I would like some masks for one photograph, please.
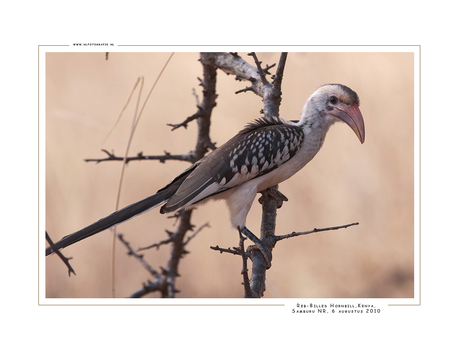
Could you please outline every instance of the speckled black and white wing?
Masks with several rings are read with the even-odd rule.
[[[171,212],[185,206],[194,204],[204,199],[240,185],[248,181],[266,174],[272,171],[288,161],[298,152],[304,139],[304,132],[300,127],[279,118],[261,118],[248,125],[233,138],[198,162],[185,179],[181,181],[180,186],[165,205],[161,208],[161,213]]]

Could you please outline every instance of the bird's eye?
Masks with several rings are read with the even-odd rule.
[[[339,100],[338,99],[336,96],[331,96],[329,100],[330,102],[330,103],[334,104],[334,105],[338,103]]]

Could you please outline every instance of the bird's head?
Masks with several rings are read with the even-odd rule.
[[[355,92],[346,86],[339,84],[327,84],[322,86],[311,95],[306,104],[303,111],[303,120],[308,122],[315,121],[319,121],[321,126],[325,126],[326,130],[332,124],[339,120],[348,124],[358,137],[361,143],[364,143],[365,137],[365,130],[363,118],[359,108],[359,97]]]

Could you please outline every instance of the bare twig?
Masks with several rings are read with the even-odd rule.
[[[172,128],[171,130],[173,131],[183,126],[186,130],[188,126],[188,123],[194,120],[199,118],[199,117],[203,116],[200,110],[193,115],[188,117],[182,122],[178,124],[167,124],[167,126],[171,126]]]
[[[274,87],[280,89],[281,88],[281,84],[284,74],[284,70],[287,58],[287,53],[282,53],[279,60],[278,67],[276,73],[273,78],[273,83]]]
[[[162,245],[170,243],[175,241],[175,239],[176,233],[166,230],[165,230],[169,237],[168,239],[160,241],[146,247],[142,247],[137,250],[140,251],[146,250],[152,248],[158,248]],[[192,239],[202,230],[206,227],[210,227],[209,221],[195,230],[187,239],[183,241],[182,245],[185,247],[191,239]],[[191,229],[195,226],[194,225],[190,225],[190,229]],[[179,216],[180,218],[180,213]]]
[[[147,246],[145,247],[141,247],[137,250],[140,251],[141,251],[153,248],[158,248],[162,245],[167,244],[174,242],[175,238],[175,233],[171,232],[172,231],[165,230],[169,237],[166,239]]]
[[[239,248],[234,248],[233,250],[229,248],[225,249],[226,248],[222,248],[217,245],[218,246],[210,246],[211,249],[217,251],[218,251],[222,254],[223,253],[229,253],[235,255],[241,255],[241,252]]]
[[[183,243],[184,248],[192,238],[193,239],[200,231],[206,227],[210,227],[210,226],[209,222],[207,222],[201,226],[194,231]]]
[[[68,270],[69,277],[70,277],[72,272],[75,276],[76,274],[69,262],[72,258],[73,257],[68,258],[63,255],[60,251],[61,250],[57,249],[47,232],[45,230],[46,239],[53,250],[64,263],[67,266]]]
[[[225,72],[225,73],[235,75],[237,80],[246,80],[251,82],[254,92],[258,95],[262,96],[262,90],[263,84],[259,74],[257,68],[248,63],[237,54],[221,53],[207,53],[205,54],[201,54],[200,60],[204,63],[215,66]]]
[[[174,224],[173,222],[174,227],[180,219],[181,213],[178,211],[175,212],[175,213],[166,217],[166,218],[171,219],[175,219]],[[167,229],[166,231],[169,235],[170,233],[170,231],[169,233]],[[193,207],[189,208],[192,209],[196,209]]]
[[[188,124],[188,123],[201,117],[205,115],[206,113],[205,109],[204,109],[202,104],[200,104],[198,95],[196,93],[195,89],[193,89],[193,94],[195,98],[197,105],[198,110],[195,114],[188,117],[182,122],[178,124],[166,124],[174,128],[170,129],[173,131],[178,128],[183,127],[187,130]],[[197,79],[200,81],[200,85],[203,86],[203,80],[199,78]]]
[[[165,280],[163,279],[158,279],[154,281],[148,281],[147,284],[143,283],[143,287],[129,296],[131,298],[140,298],[151,292],[159,291],[162,292],[162,297],[166,297],[163,293],[165,289]]]
[[[243,89],[236,91],[235,94],[238,94],[244,92],[250,91],[255,92],[253,87],[251,86],[247,86],[249,87],[246,87]]]
[[[203,98],[201,104],[195,91],[193,91],[196,99],[198,111],[181,123],[176,125],[168,124],[174,130],[180,127],[187,128],[187,125],[190,121],[197,120],[198,126],[198,135],[195,150],[187,154],[181,155],[172,155],[165,151],[165,155],[153,155],[147,156],[140,152],[137,156],[129,157],[119,157],[114,154],[104,150],[108,157],[104,158],[90,159],[84,161],[89,162],[124,161],[127,163],[134,160],[159,160],[162,164],[167,160],[173,160],[186,161],[193,163],[197,161],[203,157],[209,149],[216,149],[215,143],[210,140],[209,134],[211,113],[216,104],[215,100],[217,96],[215,92],[216,74],[216,67],[208,63],[204,60],[202,61],[203,69],[203,79],[199,78],[200,84],[203,88]],[[158,247],[164,244],[171,244],[171,253],[167,267],[162,269],[161,275],[146,263],[142,256],[135,253],[126,241],[121,237],[120,239],[128,249],[128,254],[132,255],[157,278],[155,281],[144,284],[143,288],[132,295],[132,297],[138,297],[151,291],[161,290],[163,297],[174,297],[178,291],[175,287],[175,279],[178,275],[178,265],[183,255],[187,253],[184,247],[199,231],[210,224],[203,225],[184,241],[184,237],[187,231],[191,230],[194,226],[190,224],[191,210],[180,211],[175,218],[179,220],[178,228],[175,232],[167,232],[169,237],[150,246],[141,248],[141,250],[154,247]]]
[[[253,52],[252,52],[247,55],[252,56],[256,64],[260,78],[264,86],[270,83],[268,81],[266,78],[266,74],[268,73],[261,67],[261,61],[259,61],[255,53]],[[268,71],[268,65],[267,67],[267,71]],[[273,64],[272,68],[274,66]]]
[[[175,287],[175,281],[177,276],[179,276],[178,269],[179,264],[180,260],[186,252],[183,245],[185,235],[187,231],[191,230],[193,226],[192,226],[190,221],[191,219],[192,210],[181,210],[180,223],[175,233],[170,237],[175,239],[172,241],[171,252],[167,267],[163,269],[163,273],[166,277],[167,289],[167,297],[173,298],[177,292],[177,290]]]
[[[143,255],[140,255],[135,252],[131,247],[129,243],[124,238],[122,234],[117,234],[118,239],[123,243],[128,250],[128,255],[132,256],[137,259],[146,270],[156,278],[159,279],[161,278],[161,274],[154,269],[144,260]]]
[[[335,230],[347,228],[351,226],[360,225],[358,224],[360,223],[356,222],[355,223],[351,223],[346,225],[337,226],[325,228],[314,228],[313,230],[301,232],[291,232],[293,233],[278,236],[274,236],[274,240],[277,242],[281,240],[290,238],[298,236],[311,234],[314,233],[332,230]]]
[[[191,162],[196,160],[193,151],[187,154],[179,155],[173,155],[165,151],[165,155],[144,155],[143,152],[139,152],[136,156],[126,157],[126,163],[129,163],[130,161],[153,160],[158,160],[162,163],[165,163],[166,160],[171,160],[186,161]],[[104,158],[89,159],[85,159],[85,162],[94,162],[98,163],[108,161],[123,161],[124,157],[117,156],[104,149],[100,150],[108,155],[108,157]]]
[[[197,94],[195,89],[193,87],[192,92],[192,93],[195,98],[197,107],[200,109],[201,109],[201,108],[198,95]],[[201,87],[203,84],[202,85],[202,81],[199,77],[198,79],[200,82]]]
[[[240,240],[239,242],[240,250],[242,258],[242,271],[241,273],[243,276],[244,293],[244,297],[247,298],[254,297],[250,286],[250,281],[248,276],[247,259],[244,248],[244,240],[246,239],[243,235],[240,229],[238,229],[239,233]]]
[[[194,226],[190,223],[190,219],[192,210],[184,210],[178,212],[179,214],[180,221],[176,232],[166,231],[169,237],[168,239],[159,242],[153,245],[139,249],[141,250],[161,246],[159,245],[170,243],[171,245],[171,254],[166,268],[160,267],[161,271],[161,274],[150,268],[150,266],[145,264],[142,255],[135,254],[130,247],[130,255],[135,255],[138,260],[156,277],[156,280],[150,281],[146,284],[144,282],[142,289],[139,290],[133,293],[130,297],[141,297],[150,292],[156,291],[160,291],[163,297],[175,297],[175,294],[179,292],[175,287],[175,279],[179,276],[178,267],[180,260],[187,252],[184,248],[185,245],[193,236],[184,241],[184,238],[187,231],[191,230]],[[205,224],[195,231],[197,232],[209,224]]]
[[[211,141],[209,136],[211,112],[216,104],[215,100],[217,96],[215,92],[216,74],[216,67],[206,63],[206,58],[202,60],[203,70],[203,79],[200,79],[200,83],[203,88],[203,98],[201,103],[197,105],[198,109],[197,113],[180,124],[176,125],[172,125],[173,129],[181,127],[186,127],[187,123],[196,119],[198,124],[198,135],[195,150],[188,155],[187,160],[193,163],[202,158],[209,149],[215,149],[215,145]],[[165,279],[166,292],[162,292],[164,297],[174,297],[178,291],[175,287],[176,277],[179,275],[178,268],[180,260],[187,252],[184,247],[192,238],[208,224],[203,225],[185,240],[184,240],[186,232],[192,229],[193,225],[190,222],[192,210],[183,210],[178,213],[179,225],[174,233],[168,232],[169,238],[153,245],[154,247],[167,243],[171,243],[171,252],[167,267],[162,269],[162,274]],[[146,293],[152,290],[159,289],[157,281],[150,284],[144,284],[143,288],[132,295],[132,297],[137,297]],[[170,155],[164,159],[170,159]],[[201,57],[206,54],[200,54]]]

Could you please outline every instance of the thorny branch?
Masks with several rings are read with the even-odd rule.
[[[337,230],[347,228],[351,226],[359,225],[359,223],[358,222],[354,222],[346,225],[330,227],[326,228],[314,228],[313,230],[302,232],[291,232],[293,233],[277,236],[275,236],[274,239],[277,242],[281,240],[290,238],[303,235],[306,235],[319,232],[333,230]]]
[[[211,249],[215,250],[220,252],[221,254],[225,252],[226,253],[230,253],[234,255],[241,255],[241,252],[239,248],[235,247],[234,248],[233,250],[229,248],[225,249],[226,248],[221,248],[217,245],[218,246],[210,246]]]
[[[193,89],[193,94],[195,97],[197,104],[198,111],[195,114],[188,117],[182,122],[178,124],[167,124],[167,125],[172,127],[172,131],[181,127],[183,127],[187,130],[188,124],[188,123],[199,118],[204,116],[206,113],[205,109],[203,109],[201,104],[200,104],[198,96],[195,91],[195,89]],[[214,150],[216,147],[215,148],[215,143],[207,142],[209,143],[206,143],[210,149]],[[203,86],[203,81],[199,78],[197,79],[200,81],[200,85]]]
[[[194,153],[192,152],[187,154],[179,155],[172,155],[168,152],[164,151],[165,155],[144,155],[142,151],[135,156],[129,157],[126,158],[126,163],[129,163],[130,161],[153,160],[158,160],[162,163],[165,163],[166,160],[171,160],[186,161],[191,162],[195,161]],[[104,149],[101,150],[109,156],[105,158],[91,158],[85,159],[85,162],[94,162],[98,163],[108,161],[123,161],[125,157],[117,156]]]
[[[162,297],[168,297],[166,293],[165,295],[163,292],[165,290],[166,284],[165,280],[161,280],[157,279],[158,280],[152,281],[148,280],[147,283],[142,283],[143,287],[129,296],[129,298],[140,298],[151,292],[154,292],[159,291],[162,293]]]
[[[179,276],[178,269],[181,258],[186,254],[185,245],[200,231],[209,224],[207,223],[194,231],[188,238],[184,239],[187,232],[193,229],[194,226],[190,222],[193,209],[179,211],[173,217],[178,219],[179,223],[175,232],[168,232],[168,238],[143,249],[158,247],[164,244],[171,244],[171,250],[167,267],[161,267],[161,273],[155,270],[144,260],[143,256],[136,253],[124,239],[122,235],[117,236],[128,250],[128,254],[136,258],[155,278],[155,280],[144,283],[141,289],[133,293],[130,297],[141,297],[150,292],[156,291],[160,291],[162,297],[174,297],[178,291],[175,286],[176,277]],[[180,127],[186,128],[189,122],[196,120],[198,125],[198,132],[196,145],[194,150],[186,154],[178,155],[171,155],[168,151],[163,155],[152,155],[146,156],[141,152],[136,156],[126,158],[127,163],[134,160],[159,160],[162,164],[167,160],[175,160],[186,161],[193,163],[204,157],[209,149],[213,150],[216,148],[214,143],[210,140],[210,119],[212,110],[216,105],[216,101],[217,95],[215,91],[216,79],[216,67],[208,63],[207,64],[205,59],[201,60],[203,68],[203,79],[198,78],[203,91],[203,98],[200,103],[198,97],[194,90],[194,93],[197,104],[198,111],[193,115],[189,117],[181,123],[176,125],[168,124],[174,130]],[[105,150],[101,150],[109,157],[94,159],[85,159],[86,162],[123,161],[124,157],[119,157]],[[201,58],[207,54],[200,54]]]
[[[261,66],[261,62],[258,60],[257,55],[253,52],[252,52],[248,54],[249,56],[253,57],[254,61],[255,61],[256,65],[259,75],[261,81],[264,86],[265,86],[269,83],[266,77],[267,72],[263,70]]]
[[[191,219],[192,210],[181,210],[180,221],[178,227],[174,236],[174,239],[172,243],[170,252],[170,256],[167,267],[162,269],[162,273],[166,278],[167,293],[167,297],[174,298],[178,291],[175,286],[176,277],[178,277],[179,273],[178,269],[181,258],[187,253],[184,247],[184,239],[186,232],[192,229],[193,227],[190,221]]]
[[[217,97],[216,90],[216,68],[202,61],[203,69],[203,78],[200,83],[203,89],[203,98],[198,107],[198,111],[201,115],[196,119],[198,126],[197,142],[193,154],[194,162],[204,157],[210,147],[213,146],[210,139],[210,121],[212,110],[217,105],[215,101]],[[171,253],[167,268],[163,269],[163,274],[166,278],[167,292],[167,297],[174,297],[178,291],[175,287],[175,278],[179,275],[178,270],[180,259],[187,253],[184,247],[189,240],[183,240],[187,231],[192,230],[192,226],[190,222],[191,216],[193,209],[180,211],[180,220],[171,249]],[[200,54],[201,58],[204,54]]]
[[[171,255],[166,268],[160,266],[161,274],[155,270],[143,259],[143,255],[137,254],[123,238],[120,238],[125,245],[129,250],[128,254],[136,258],[156,279],[152,281],[148,279],[147,283],[143,283],[143,287],[129,296],[133,298],[140,298],[151,292],[159,291],[162,297],[175,297],[175,293],[181,292],[175,288],[175,279],[179,276],[178,267],[180,260],[184,255],[188,253],[185,249],[185,247],[194,236],[205,227],[209,227],[209,223],[206,223],[197,229],[186,239],[184,239],[186,233],[194,227],[190,222],[192,210],[180,211],[178,216],[180,220],[176,233],[167,231],[169,238],[166,240],[151,246],[141,249],[145,249],[161,245],[162,244],[171,243]]]
[[[206,227],[210,227],[210,226],[209,222],[207,222],[201,226],[194,231],[183,243],[184,246],[186,246],[190,240],[194,238],[200,231]]]
[[[141,247],[137,250],[139,251],[148,250],[146,249],[156,248],[158,249],[161,245],[168,244],[174,242],[176,233],[166,230],[165,230],[168,235],[168,238],[157,242],[153,244],[149,245],[145,247]]]
[[[167,125],[172,127],[172,131],[181,127],[184,127],[186,130],[188,126],[188,123],[192,121],[197,119],[203,115],[198,111],[193,115],[188,117],[182,122],[178,124],[167,124]]]
[[[46,240],[47,240],[50,246],[53,250],[64,263],[67,266],[68,270],[69,277],[70,277],[72,272],[75,276],[76,274],[69,262],[72,258],[73,257],[68,258],[63,255],[60,251],[60,250],[56,248],[54,243],[47,232],[45,231]]]
[[[141,254],[137,254],[135,250],[133,250],[129,243],[124,239],[124,235],[122,234],[117,234],[118,239],[123,243],[128,250],[128,255],[132,256],[138,260],[146,270],[156,278],[159,279],[161,278],[161,274],[150,266],[144,259],[143,255]]]
[[[288,234],[275,236],[270,237],[270,241],[274,242],[273,245],[282,240],[304,235],[307,235],[320,232],[343,229],[353,226],[359,225],[358,221],[350,224],[324,228],[315,228],[312,230],[301,232],[292,232]],[[234,250],[222,248],[218,246],[211,246],[210,248],[217,251],[221,253],[230,253],[236,255],[241,255],[241,248],[234,248]],[[246,256],[250,254],[246,252]]]
[[[240,237],[240,248],[234,248],[234,250],[221,248],[219,246],[211,247],[211,249],[218,251],[221,253],[230,253],[234,255],[241,255],[243,259],[243,266],[242,275],[243,273],[244,294],[244,298],[253,297],[262,297],[265,287],[266,272],[265,267],[265,260],[259,250],[251,250],[249,253],[245,252]],[[293,233],[277,236],[273,235],[265,238],[263,237],[261,239],[269,248],[273,248],[278,241],[298,236],[305,235],[325,231],[342,229],[359,224],[358,222],[344,225],[325,228],[314,228],[313,230],[302,232],[291,232]],[[250,257],[253,262],[252,276],[250,280],[250,286],[248,291],[247,289],[247,279],[244,273],[246,273],[247,275],[246,256]],[[274,215],[264,210],[262,223],[270,221],[266,219],[274,216]],[[277,202],[273,199],[269,200],[274,205],[268,205],[264,203],[263,207],[273,207]],[[265,234],[262,231],[262,237]]]
[[[242,258],[243,265],[242,266],[243,283],[244,287],[244,297],[247,298],[254,297],[250,286],[250,282],[248,274],[247,261],[247,257],[244,248],[244,240],[246,239],[243,235],[240,229],[238,229],[239,233],[240,240],[239,243],[239,247]]]
[[[170,243],[175,241],[176,239],[177,233],[169,231],[170,230],[165,230],[169,237],[167,239],[163,240],[160,241],[148,246],[139,248],[138,251],[141,251],[153,248],[158,248],[162,245]],[[191,239],[195,237],[200,231],[206,227],[210,227],[209,221],[198,228],[185,240],[184,239],[183,246],[185,247]],[[190,228],[193,229],[195,225],[190,225]],[[179,213],[179,220],[180,218],[180,211]]]
[[[143,288],[130,296],[133,297],[140,297],[151,291],[162,291],[162,297],[175,297],[176,292],[180,292],[176,288],[176,277],[179,276],[178,269],[181,258],[186,254],[185,245],[200,231],[209,224],[207,223],[194,231],[186,240],[185,236],[188,231],[194,229],[190,221],[193,209],[180,211],[178,215],[179,222],[177,229],[174,233],[169,233],[169,238],[156,245],[167,242],[171,244],[171,249],[170,256],[167,267],[162,269],[161,278],[143,285]],[[198,110],[193,119],[187,119],[183,123],[176,126],[176,128],[182,126],[186,128],[186,124],[195,118],[198,125],[198,135],[195,150],[187,155],[187,160],[193,163],[202,158],[209,149],[215,149],[215,145],[211,141],[209,136],[210,132],[210,119],[212,110],[216,105],[217,94],[215,93],[216,77],[216,68],[202,61],[203,69],[203,79],[200,79],[200,84],[203,89],[203,98],[201,103],[197,104]],[[164,158],[170,160],[170,156]]]
[[[269,83],[265,76],[270,73],[267,71],[275,65],[273,64],[262,69],[262,63],[253,52],[249,54],[255,59],[256,67],[248,63],[237,54],[233,53],[208,53],[202,55],[201,59],[205,58],[208,63],[212,64],[226,73],[235,75],[237,80],[244,80],[249,81],[251,85],[243,89],[236,92],[237,93],[251,91],[263,98],[264,106],[263,113],[267,116],[278,116],[279,112],[279,107],[281,100],[281,83],[285,64],[287,57],[287,53],[282,53],[278,65],[277,74],[273,77],[275,82]]]

